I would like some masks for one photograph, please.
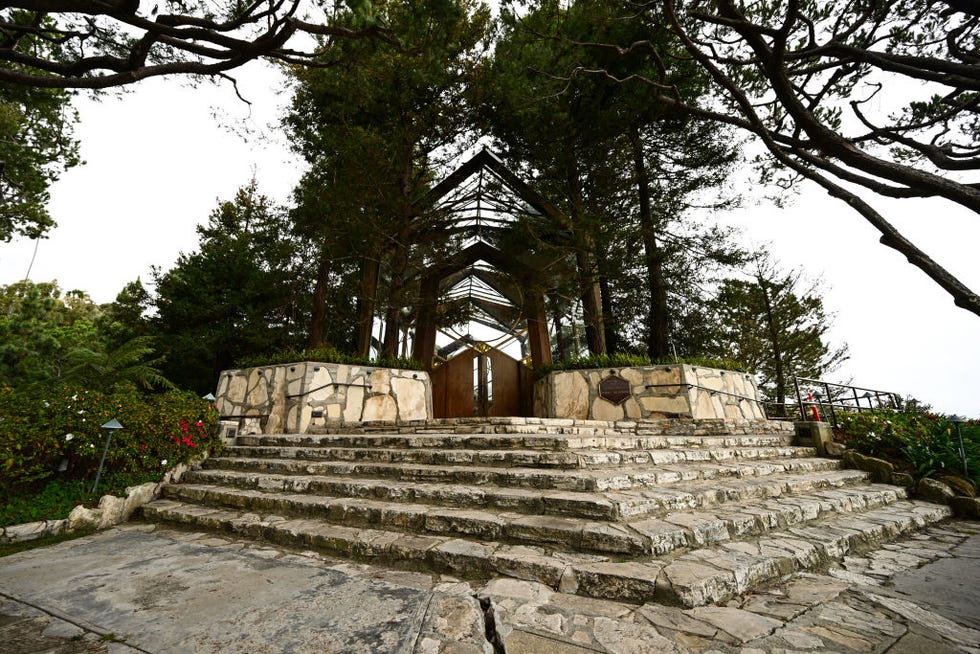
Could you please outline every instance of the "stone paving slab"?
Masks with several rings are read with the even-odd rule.
[[[493,652],[484,634],[482,609],[468,590],[465,595],[441,592],[435,584],[428,590],[365,576],[352,576],[347,570],[311,565],[310,560],[267,547],[246,549],[215,538],[217,546],[130,529],[116,529],[49,547],[0,558],[0,596],[7,600],[4,612],[14,618],[39,617],[73,625],[82,632],[121,641],[125,646],[108,651],[183,652],[295,652],[406,653],[436,651],[445,643],[459,643],[459,653],[484,654]],[[10,603],[22,608],[11,612]]]
[[[830,571],[875,571],[866,586],[825,573],[802,573],[720,604],[688,609],[657,604],[630,604],[565,594],[545,584],[497,577],[476,589],[452,577],[395,571],[206,534],[136,524],[0,559],[0,650],[7,654],[118,654],[183,652],[408,652],[412,654],[626,654],[630,653],[781,654],[812,652],[915,654],[980,654],[980,630],[970,623],[977,611],[964,615],[959,607],[980,606],[980,586],[970,583],[980,551],[980,522],[955,522],[929,528],[863,556],[851,556]]]
[[[641,606],[567,596],[534,582],[495,578],[480,591],[494,606],[497,630],[509,654],[560,652],[564,654],[640,652],[704,652],[708,654],[786,654],[806,652],[917,654],[980,653],[980,632],[969,624],[977,615],[958,615],[959,607],[980,606],[980,585],[956,584],[951,573],[931,577],[930,572],[944,567],[974,575],[980,542],[976,523],[958,522],[946,528],[935,527],[862,557],[849,557],[849,566],[884,570],[887,561],[889,574],[881,573],[871,588],[825,574],[801,573],[756,592],[738,596],[722,604],[687,609],[650,603]],[[896,591],[918,576],[936,581],[932,587],[916,587],[916,594],[908,595]],[[936,595],[944,595],[949,606],[932,607]],[[914,553],[896,558],[896,552]]]

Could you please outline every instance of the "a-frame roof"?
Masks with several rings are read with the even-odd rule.
[[[418,213],[435,205],[446,196],[458,188],[468,179],[482,170],[488,171],[500,180],[535,211],[554,220],[558,224],[566,224],[565,215],[547,199],[509,169],[497,155],[485,147],[465,162],[453,172],[433,187],[413,204]]]

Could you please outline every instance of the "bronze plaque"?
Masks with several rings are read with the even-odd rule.
[[[601,380],[598,387],[599,397],[616,405],[623,404],[631,395],[631,390],[630,383],[625,379],[617,375],[610,375]]]

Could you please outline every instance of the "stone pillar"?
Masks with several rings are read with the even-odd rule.
[[[813,447],[817,450],[818,455],[823,456],[827,456],[827,445],[833,442],[833,432],[830,423],[811,421],[795,421],[797,445]]]

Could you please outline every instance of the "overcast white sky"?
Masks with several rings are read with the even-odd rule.
[[[229,199],[255,173],[262,193],[285,202],[302,166],[266,126],[274,122],[285,97],[269,93],[277,78],[255,63],[239,74],[241,94],[254,101],[251,110],[237,99],[229,86],[191,88],[177,81],[152,79],[126,94],[94,102],[81,97],[77,103],[82,121],[77,131],[86,164],[68,172],[52,191],[51,211],[59,226],[40,244],[30,277],[36,281],[57,280],[63,289],[84,289],[99,303],[112,301],[124,284],[141,276],[146,282],[151,264],[169,268],[179,253],[192,251],[198,244],[194,226],[205,221],[219,199]],[[837,315],[832,339],[850,344],[851,359],[829,379],[914,396],[941,411],[980,417],[980,318],[955,307],[948,295],[896,253],[878,244],[876,232],[851,210],[817,189],[807,188],[791,207],[749,206],[720,218],[741,228],[752,243],[767,243],[785,267],[803,267],[810,276],[824,278],[826,306]],[[942,202],[875,200],[886,216],[973,290],[980,290],[980,217]],[[22,240],[0,245],[0,285],[22,280],[30,264],[34,243]],[[273,138],[246,141],[220,125],[231,123],[251,125]]]

